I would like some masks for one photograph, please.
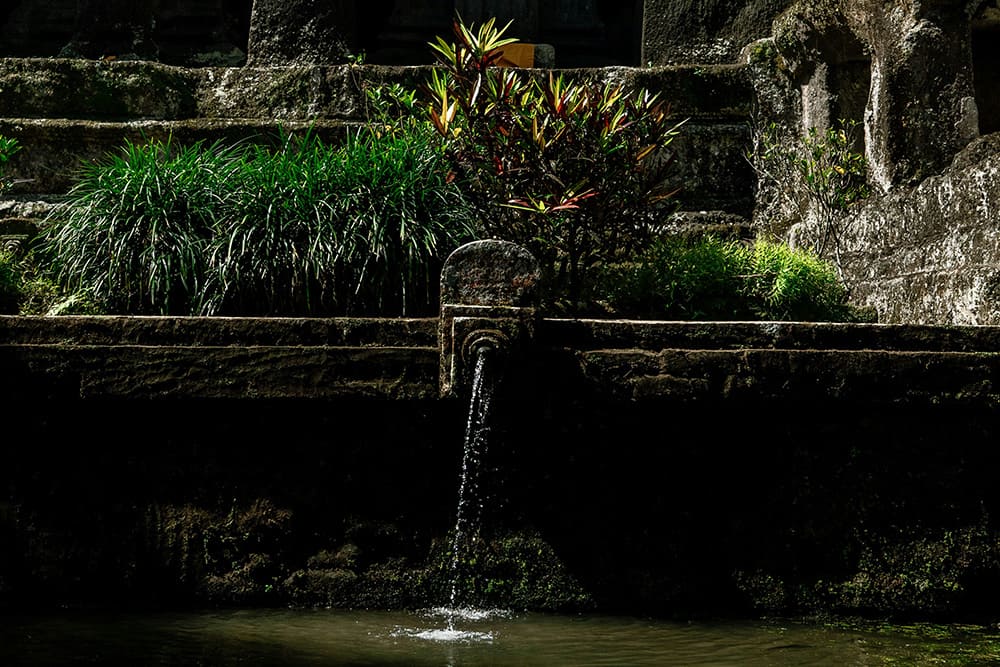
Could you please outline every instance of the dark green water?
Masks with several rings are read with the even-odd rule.
[[[423,666],[588,666],[943,665],[1000,665],[1000,633],[972,627],[913,626],[906,628],[837,628],[794,622],[682,623],[618,617],[517,614],[455,619],[449,632],[447,618],[433,613],[402,613],[282,610],[244,610],[188,613],[102,614],[71,612],[33,616],[0,616],[0,665],[35,667],[43,665],[175,665],[220,666],[224,665]]]

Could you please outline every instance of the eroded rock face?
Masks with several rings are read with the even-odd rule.
[[[776,121],[784,141],[797,142],[810,127],[825,131],[842,119],[856,122],[864,130],[855,148],[866,157],[873,194],[862,206],[848,210],[837,226],[840,239],[838,251],[826,249],[827,258],[840,262],[857,304],[875,307],[882,322],[994,324],[1000,322],[994,295],[1000,274],[1000,244],[993,230],[996,171],[1000,145],[988,137],[978,140],[982,128],[995,129],[996,104],[983,92],[991,78],[992,51],[983,43],[996,33],[996,2],[899,2],[829,0],[797,3],[775,22],[773,38],[756,43],[747,53],[762,118]],[[758,191],[755,225],[784,235],[796,245],[819,247],[824,218],[817,202],[806,197],[790,203],[773,184],[764,184]]]
[[[774,38],[791,89],[801,92],[799,113],[802,127],[828,127],[841,117],[864,124],[867,156],[873,181],[884,191],[899,185],[911,185],[946,168],[955,154],[979,134],[972,73],[971,20],[979,0],[956,3],[890,3],[828,0],[820,2],[798,2],[775,23]]]
[[[842,254],[845,276],[852,289],[852,300],[876,308],[880,321],[1000,325],[1000,233],[995,222],[1000,212],[1000,135],[992,134],[972,142],[941,175],[928,178],[913,188],[900,189],[870,202],[842,223]],[[796,244],[811,245],[816,229],[803,224],[794,229],[791,238]]]
[[[895,3],[891,5],[872,1],[843,3],[843,11],[849,25],[865,44],[872,55],[872,83],[867,112],[872,121],[868,125],[869,150],[875,181],[885,189],[899,183],[914,183],[941,170],[959,150],[978,134],[972,81],[971,20],[974,9],[982,0],[967,0],[962,2]]]

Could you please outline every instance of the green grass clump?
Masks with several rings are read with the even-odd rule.
[[[122,153],[86,166],[67,200],[46,219],[42,248],[57,282],[70,292],[91,294],[107,313],[195,315],[426,315],[437,311],[437,274],[444,257],[460,243],[473,238],[473,215],[460,190],[446,179],[442,152],[427,127],[410,126],[404,131],[381,134],[366,128],[350,135],[343,144],[329,145],[312,133],[282,134],[277,142],[180,146],[169,140],[126,145]]]
[[[204,294],[198,314],[287,315],[332,312],[336,303],[336,266],[340,247],[339,226],[334,216],[339,192],[333,186],[333,172],[340,168],[336,149],[308,133],[305,137],[285,136],[277,150],[261,145],[248,146],[233,165],[230,179],[220,188],[217,223],[206,243],[209,260]]]
[[[848,292],[839,278],[835,267],[811,251],[791,248],[785,244],[758,240],[747,254],[747,272],[743,290],[750,305],[758,319],[812,321],[837,320],[854,320],[857,316],[847,304]]]
[[[739,242],[710,236],[693,243],[681,237],[665,237],[655,240],[636,262],[612,264],[597,272],[596,298],[608,303],[616,313],[631,313],[633,317],[660,319],[714,319],[725,311],[732,317],[746,308],[737,297],[746,255]]]
[[[605,304],[612,313],[650,319],[718,320],[854,321],[863,317],[848,305],[848,292],[839,279],[834,267],[809,251],[763,240],[748,245],[738,240],[708,235],[694,239],[678,236],[656,239],[636,261],[605,266],[595,277],[593,299]]]
[[[42,247],[56,280],[70,291],[85,291],[93,294],[108,312],[136,314],[188,314],[198,305],[207,270],[206,252],[219,206],[219,195],[215,188],[226,180],[237,151],[215,144],[206,148],[199,143],[184,148],[169,140],[139,145],[128,141],[120,154],[109,156],[105,161],[86,165],[66,201],[48,219],[43,230],[48,235]]]

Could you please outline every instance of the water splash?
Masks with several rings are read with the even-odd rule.
[[[455,608],[449,607],[434,607],[417,612],[420,617],[433,620],[444,618],[450,622],[447,628],[421,628],[396,626],[390,634],[394,637],[405,637],[443,643],[491,643],[497,638],[495,630],[459,629],[453,626],[456,619],[474,626],[496,619],[509,619],[515,616],[509,609],[478,609],[466,607]]]
[[[452,628],[416,629],[397,627],[390,635],[394,637],[409,637],[428,641],[445,643],[449,642],[474,643],[492,643],[494,639],[494,633],[469,630],[460,630]]]

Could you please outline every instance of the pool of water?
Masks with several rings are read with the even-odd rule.
[[[455,667],[462,666],[693,666],[818,665],[1000,665],[1000,632],[976,627],[911,626],[906,628],[834,627],[791,621],[688,623],[593,615],[571,616],[486,612],[455,615],[443,609],[420,612],[358,612],[327,610],[235,610],[176,613],[119,613],[67,612],[39,615],[7,615],[0,617],[0,665],[34,667],[42,665],[190,665],[211,667],[224,665],[423,666]]]

